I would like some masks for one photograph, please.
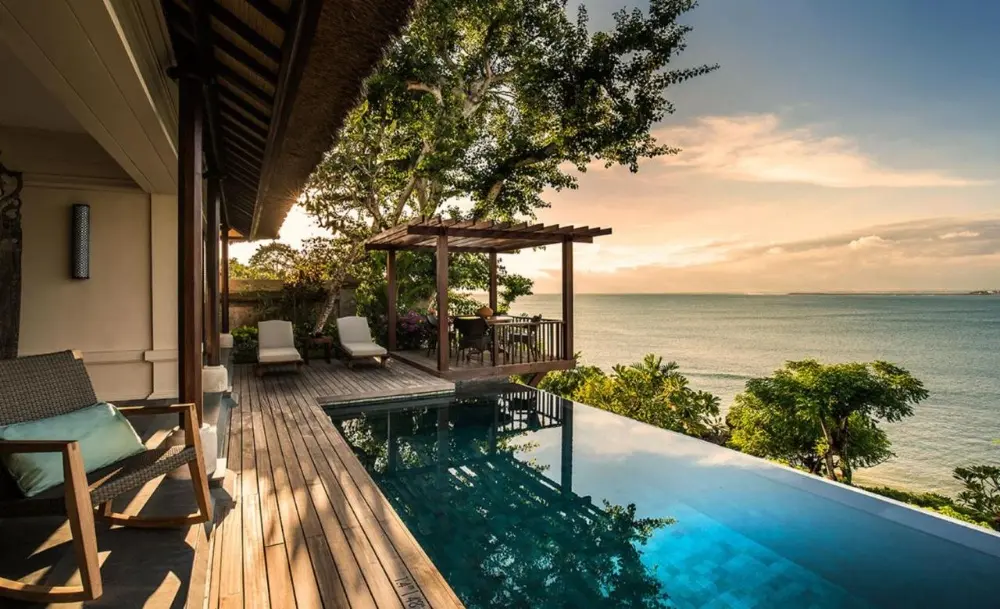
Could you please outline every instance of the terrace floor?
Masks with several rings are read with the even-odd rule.
[[[391,360],[385,368],[358,366],[352,370],[339,363],[314,362],[299,374],[276,371],[258,379],[249,365],[236,367],[233,392],[238,405],[232,412],[228,441],[228,476],[218,494],[214,532],[200,526],[177,532],[107,529],[97,532],[106,594],[86,607],[251,609],[463,607],[456,596],[388,503],[319,405],[340,400],[421,393],[452,388],[452,384]],[[65,534],[19,535],[11,546],[9,533],[27,521],[0,521],[5,556],[12,547],[18,547],[22,575],[33,582],[62,583],[77,578]],[[168,479],[143,491],[150,504],[165,493],[186,501],[191,493]]]
[[[563,370],[575,367],[576,360],[554,359],[533,360],[528,357],[497,365],[493,365],[491,357],[487,353],[481,360],[478,354],[469,358],[452,356],[449,361],[449,369],[445,371],[437,371],[437,353],[428,354],[426,349],[392,351],[392,357],[407,363],[423,372],[454,381],[475,380],[504,379],[512,375],[545,373],[550,371]]]

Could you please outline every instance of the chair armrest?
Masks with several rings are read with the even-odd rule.
[[[18,440],[14,441],[6,440],[0,440],[0,454],[25,453],[66,453],[70,444],[77,444],[77,441],[67,440]]]
[[[161,406],[126,406],[118,407],[118,410],[127,417],[134,416],[145,416],[169,414],[183,414],[189,410],[194,409],[195,405],[192,403],[187,404],[177,404]]]

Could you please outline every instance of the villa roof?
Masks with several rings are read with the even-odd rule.
[[[325,0],[161,0],[178,65],[195,65],[209,84],[206,88],[206,153],[211,167],[223,174],[223,193],[229,225],[248,239],[274,238],[312,170],[329,147],[343,119],[356,102],[364,79],[368,76],[392,37],[399,33],[415,0],[383,0],[364,2]]]
[[[388,229],[366,241],[366,250],[428,250],[436,248],[438,237],[442,235],[447,238],[449,251],[458,252],[486,253],[490,252],[505,253],[523,249],[565,242],[592,243],[594,237],[612,234],[612,228],[598,228],[537,224],[484,221],[468,221],[448,220],[437,217],[428,219],[423,218]]]

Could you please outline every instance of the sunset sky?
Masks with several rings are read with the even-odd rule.
[[[685,19],[696,28],[676,66],[720,62],[721,70],[668,91],[678,110],[655,129],[659,141],[682,148],[680,155],[644,162],[639,173],[596,167],[580,177],[580,189],[546,195],[553,206],[539,213],[539,222],[613,227],[614,234],[592,245],[577,245],[577,292],[751,292],[1000,288],[1000,35],[1000,3],[971,0],[851,0],[828,2],[793,0],[706,0]],[[536,292],[558,291],[559,255],[555,249],[503,257],[507,268],[536,279]],[[622,0],[587,0],[593,28],[607,28]],[[300,210],[290,215],[281,238],[294,244],[316,230]],[[241,245],[233,252],[244,260],[256,246]]]

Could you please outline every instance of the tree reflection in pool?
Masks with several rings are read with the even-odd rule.
[[[670,607],[666,592],[653,567],[642,563],[643,547],[656,531],[673,522],[668,518],[637,518],[635,505],[593,504],[590,499],[572,493],[572,404],[549,394],[509,385],[486,395],[456,396],[407,402],[377,410],[361,407],[330,410],[332,419],[403,520],[464,603],[471,608],[617,607],[654,609]],[[525,436],[548,427],[562,429],[562,456],[558,482],[547,476],[547,469],[530,458],[535,445]]]

